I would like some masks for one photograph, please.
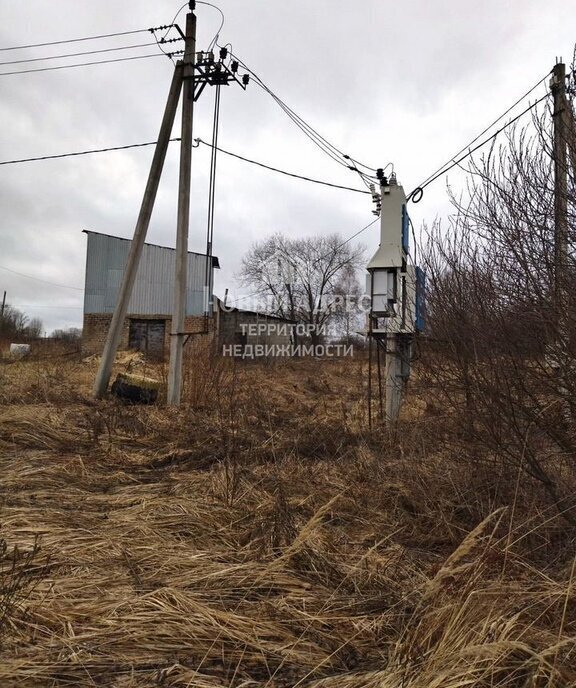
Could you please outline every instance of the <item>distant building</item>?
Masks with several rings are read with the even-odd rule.
[[[271,345],[280,346],[289,345],[292,341],[292,329],[296,322],[279,316],[254,311],[244,310],[237,308],[225,307],[221,301],[217,299],[218,307],[216,311],[217,322],[216,327],[220,349],[224,346],[240,345],[244,350],[246,346],[263,345]]]
[[[171,328],[176,249],[145,243],[130,300],[119,349],[136,349],[153,358],[163,358],[169,350]],[[207,255],[188,252],[188,282],[184,331],[191,334],[215,336],[220,352],[225,345],[248,345],[260,344],[285,345],[291,342],[290,334],[292,321],[272,315],[223,306],[221,301],[215,297],[216,308],[210,308],[208,318],[204,316]],[[85,230],[87,237],[87,251],[82,341],[83,355],[98,354],[102,352],[116,304],[124,270],[131,244],[130,240]],[[220,267],[218,258],[212,257],[209,284],[213,284],[213,270]],[[284,328],[277,326],[283,323],[289,326]]]
[[[121,349],[134,348],[142,351],[151,357],[162,358],[169,347],[171,327],[176,251],[170,248],[145,243],[136,277],[120,344]],[[84,355],[102,352],[116,303],[125,265],[131,244],[130,240],[85,230],[88,239],[87,248],[82,346]],[[185,331],[199,333],[214,330],[214,320],[211,316],[208,323],[204,316],[207,255],[189,252]],[[213,284],[213,270],[219,267],[218,259],[213,256],[210,268],[210,283]]]

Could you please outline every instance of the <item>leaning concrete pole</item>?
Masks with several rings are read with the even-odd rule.
[[[135,229],[116,304],[93,389],[94,396],[100,398],[106,393],[110,379],[113,365],[121,337],[130,298],[156,197],[182,87],[182,63],[178,62],[175,69],[155,150],[144,195]]]
[[[178,203],[176,250],[176,261],[169,370],[168,375],[167,403],[171,405],[179,405],[181,396],[182,378],[182,369],[187,292],[188,244],[190,200],[192,141],[194,92],[194,68],[196,33],[196,18],[193,12],[187,13],[186,26],[185,51],[183,62],[182,117]]]

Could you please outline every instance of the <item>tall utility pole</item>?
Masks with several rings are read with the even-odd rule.
[[[559,310],[558,316],[561,322],[565,321],[565,311],[566,276],[568,249],[567,194],[567,137],[568,133],[567,120],[566,79],[565,64],[561,62],[554,66],[550,86],[554,101],[553,124],[554,140],[554,280],[556,305]]]
[[[185,335],[184,331],[187,297],[188,245],[191,173],[192,138],[194,95],[194,67],[196,36],[196,17],[191,11],[186,18],[185,50],[183,62],[182,115],[177,227],[176,252],[176,264],[169,367],[167,397],[168,404],[175,405],[180,404],[182,381],[182,364]]]
[[[7,292],[5,291],[3,292],[3,296],[2,303],[0,313],[0,319],[3,320],[5,308]]]
[[[109,383],[117,350],[121,339],[130,299],[156,196],[180,96],[183,90],[180,168],[178,203],[176,261],[168,385],[168,403],[176,405],[180,402],[183,345],[186,334],[184,330],[186,309],[191,165],[193,104],[207,85],[226,85],[235,81],[245,90],[249,81],[249,75],[238,75],[239,61],[233,60],[228,66],[225,61],[229,54],[226,48],[220,49],[220,59],[215,61],[213,51],[201,52],[198,60],[195,53],[196,19],[194,14],[195,0],[188,0],[189,10],[186,21],[186,35],[177,27],[185,43],[184,58],[176,64],[171,86],[151,167],[119,293],[93,390],[94,396],[98,398],[105,394]]]
[[[568,144],[570,160],[573,174],[576,175],[576,126],[573,109],[571,104],[567,98],[565,107],[566,111],[567,128],[568,140]]]
[[[93,389],[94,396],[100,398],[105,394],[109,383],[116,354],[121,338],[128,307],[154,204],[168,147],[182,86],[182,65],[180,61],[176,66],[173,77],[147,183],[122,280],[117,303],[113,315]]]

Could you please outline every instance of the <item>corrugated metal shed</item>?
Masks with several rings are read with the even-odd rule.
[[[85,288],[84,313],[113,313],[116,303],[124,269],[132,241],[90,231],[84,230],[88,237]],[[176,251],[173,249],[145,243],[128,309],[128,314],[171,314],[173,309],[173,295]],[[206,255],[188,252],[187,315],[201,315],[204,311],[204,292],[206,261]],[[219,267],[217,258],[212,257],[212,268]]]

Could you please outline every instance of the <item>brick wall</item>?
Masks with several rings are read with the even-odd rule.
[[[104,314],[84,313],[82,340],[82,355],[87,356],[102,353],[112,318],[112,314]],[[169,351],[171,336],[170,337],[172,318],[164,314],[130,314],[125,320],[122,330],[122,334],[119,349],[124,350],[128,349],[130,319],[147,320],[165,320],[165,340],[164,344],[166,355]],[[184,331],[188,333],[203,333],[206,329],[204,316],[187,316],[185,320]],[[215,327],[214,318],[209,318],[208,323],[208,331],[213,332]]]

